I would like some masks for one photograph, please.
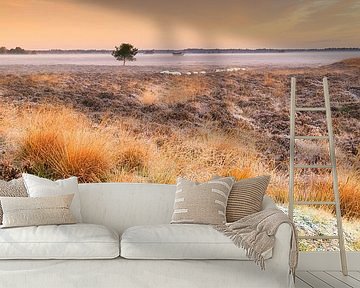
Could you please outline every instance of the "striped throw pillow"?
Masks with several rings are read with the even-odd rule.
[[[244,179],[234,183],[228,198],[226,213],[227,222],[234,222],[244,217],[261,211],[263,199],[270,180],[270,176],[257,176],[259,177]]]
[[[221,224],[226,223],[226,207],[229,194],[234,182],[233,177],[217,178],[200,184],[182,178],[178,178],[177,182],[173,216],[172,217],[171,224],[182,223],[213,224]]]

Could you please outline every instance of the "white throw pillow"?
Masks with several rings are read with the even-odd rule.
[[[44,197],[61,195],[70,194],[74,194],[74,197],[70,207],[70,210],[78,223],[82,222],[80,207],[80,201],[77,177],[72,177],[65,179],[53,181],[48,179],[39,177],[34,175],[23,173],[22,175],[29,197]]]

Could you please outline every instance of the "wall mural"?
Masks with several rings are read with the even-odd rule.
[[[325,105],[321,78],[328,77],[338,166],[340,196],[347,250],[360,251],[360,54],[359,30],[359,6],[357,1],[346,1],[341,4],[319,1],[294,2],[282,1],[263,1],[262,8],[239,1],[229,1],[228,5],[209,4],[205,1],[97,1],[17,1],[3,0],[0,14],[0,35],[0,72],[0,178],[6,180],[17,178],[26,172],[52,179],[77,176],[81,182],[132,182],[175,183],[178,176],[204,182],[215,175],[230,175],[238,179],[271,174],[271,181],[267,192],[285,212],[288,204],[289,179],[290,77],[297,77],[297,106],[316,107]],[[333,201],[330,170],[317,169],[297,171],[295,189],[297,199],[304,201]],[[307,235],[336,233],[333,207],[302,206],[296,207],[294,216],[301,233]],[[327,140],[296,140],[296,162],[306,164],[329,164],[329,152]],[[302,112],[297,114],[296,133],[300,135],[326,135],[325,113]],[[300,241],[301,251],[337,250],[336,240]],[[56,10],[51,18],[42,16]]]

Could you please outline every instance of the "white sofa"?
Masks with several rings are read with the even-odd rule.
[[[209,252],[208,246],[192,246],[193,251],[197,251],[196,260],[180,259],[189,257],[187,249],[180,257],[171,245],[163,248],[160,243],[150,244],[158,232],[154,233],[154,229],[167,233],[171,217],[175,193],[175,185],[112,183],[101,183],[97,184],[79,184],[81,211],[84,224],[57,226],[47,226],[48,235],[40,234],[42,227],[27,227],[15,232],[14,228],[0,229],[0,258],[2,253],[15,254],[17,259],[0,259],[0,288],[33,288],[54,288],[81,287],[92,288],[123,287],[127,288],[138,287],[160,288],[179,287],[189,288],[194,287],[234,287],[239,288],[262,287],[266,288],[279,287],[295,287],[289,272],[289,247],[291,231],[287,224],[282,224],[277,231],[275,248],[267,256],[272,258],[266,260],[266,270],[262,271],[254,262],[246,259],[240,248],[235,247],[219,234],[217,236],[224,245],[217,245]],[[78,257],[67,257],[80,259],[41,259],[41,258],[58,258],[54,250],[54,242],[58,242],[56,248],[60,254],[67,249],[70,254],[80,250],[85,253]],[[25,235],[41,235],[49,257],[42,257],[36,253],[39,240]],[[119,238],[127,228],[140,225],[145,226],[127,230],[122,241],[121,255],[131,259],[119,258]],[[273,208],[275,204],[270,198],[264,197],[263,209]],[[202,259],[206,253],[212,253],[210,259],[219,258],[219,251],[223,251],[226,259],[216,260]],[[197,235],[188,236],[196,242],[201,235],[200,231]],[[185,228],[184,233],[193,234],[191,228]],[[89,229],[95,233],[96,237],[88,234]],[[169,241],[173,241],[177,237],[174,233]],[[202,226],[204,233],[211,228]],[[68,237],[74,237],[79,240],[69,241]],[[142,237],[142,241],[136,241],[137,237]],[[20,258],[37,258],[32,260]],[[171,259],[165,259],[169,254]],[[159,260],[153,259],[158,255]],[[133,245],[140,242],[140,246]],[[146,225],[156,225],[151,227]]]

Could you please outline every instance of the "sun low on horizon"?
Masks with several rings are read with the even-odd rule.
[[[263,0],[249,1],[226,0],[221,2],[210,0],[190,1],[140,0],[124,1],[106,0],[102,1],[88,0],[0,0],[0,46],[12,47],[19,46],[30,49],[110,49],[120,42],[129,42],[143,49],[187,48],[191,47],[218,48],[298,48],[360,47],[360,2],[355,0],[343,1],[330,0],[326,1],[318,0],[291,1],[285,0],[267,1]]]

